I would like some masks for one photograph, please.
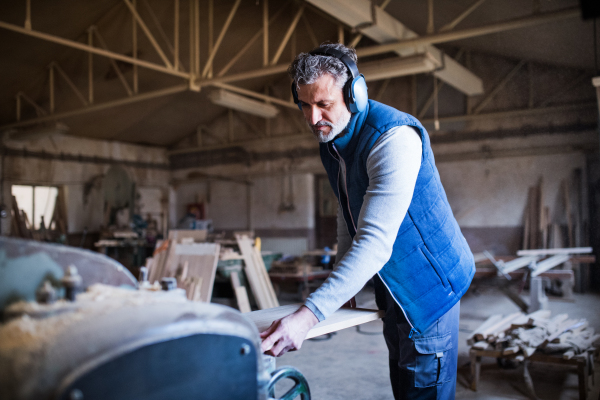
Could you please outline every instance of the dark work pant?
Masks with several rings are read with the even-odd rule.
[[[409,338],[411,327],[406,319],[402,310],[391,296],[379,276],[375,275],[374,279],[375,294],[378,307],[386,312],[383,332],[389,352],[390,379],[395,400],[448,400],[455,399],[457,365],[460,301],[426,330]]]

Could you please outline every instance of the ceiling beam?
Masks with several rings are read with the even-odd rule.
[[[368,0],[307,0],[308,2],[342,22],[359,31],[364,35],[379,43],[388,43],[418,37],[418,35],[380,7],[374,5]],[[436,64],[434,75],[469,96],[483,93],[483,84],[480,78],[460,64],[450,60],[446,61],[443,52],[429,44],[393,50],[402,57],[424,54],[432,56]],[[433,14],[433,1],[429,0],[430,31],[433,29],[432,18]],[[356,37],[351,44],[355,44],[360,38]],[[357,54],[362,50],[358,49]]]
[[[458,24],[469,15],[485,2],[487,0],[477,0],[472,4],[454,19],[449,23],[440,28],[439,32],[443,32],[452,30]]]
[[[114,59],[109,59],[111,65],[113,69],[126,91],[128,96],[132,96],[133,92],[130,87],[126,79],[120,69],[118,65]],[[107,46],[103,38],[98,30],[96,26],[89,27],[93,32],[97,39],[99,44],[103,49],[108,50]],[[136,49],[134,56],[137,58],[137,46]]]
[[[513,19],[506,21],[494,23],[478,27],[423,36],[380,45],[373,46],[357,49],[357,55],[360,57],[372,56],[416,47],[426,45],[430,45],[449,42],[522,28],[534,26],[580,16],[580,11],[579,7],[573,7],[562,10],[537,14]]]
[[[502,90],[505,86],[516,74],[526,62],[525,60],[521,60],[493,89],[486,96],[475,108],[473,111],[473,114],[479,114],[482,109],[491,101],[498,92]]]
[[[304,3],[298,10],[292,21],[277,50],[270,63],[272,65],[276,65],[278,61],[294,31],[300,19],[303,14],[305,7]]]
[[[568,83],[564,86],[554,93],[545,98],[542,102],[538,104],[538,107],[543,107],[549,104],[553,101],[567,93],[579,85],[583,82],[591,78],[591,77],[588,73],[584,72],[576,78]]]
[[[476,114],[469,114],[450,116],[440,117],[437,119],[441,122],[456,122],[471,121],[486,120],[496,118],[509,118],[519,116],[528,116],[544,114],[549,114],[561,112],[575,111],[579,111],[596,107],[596,102],[586,102],[584,103],[574,103],[554,106],[535,108],[529,108],[513,110],[499,111]],[[424,124],[434,124],[434,118],[420,120]]]
[[[84,96],[74,83],[60,66],[57,62],[54,61],[50,63],[50,68],[55,68],[58,73],[62,77],[73,92],[78,98],[84,106],[88,106],[88,103]]]
[[[216,54],[219,49],[223,39],[230,25],[241,2],[241,0],[236,0],[224,24],[211,52],[210,53],[208,59],[202,72],[202,76],[205,77],[207,76],[212,66],[213,61]]]
[[[298,109],[297,105],[290,101],[283,100],[278,98],[267,95],[249,90],[230,85],[223,83],[215,83],[211,85],[217,87],[227,90],[245,95],[251,97],[271,102],[271,103],[276,104],[293,109]]]
[[[123,0],[124,2],[130,10],[132,14],[135,18],[138,24],[158,54],[165,64],[168,69],[173,69],[173,66],[168,58],[150,31],[132,3],[128,0]]]
[[[145,61],[131,57],[83,44],[79,42],[63,38],[53,35],[33,30],[28,30],[19,26],[0,21],[0,28],[1,28],[43,40],[73,48],[109,58],[122,61],[167,74],[184,78],[189,79],[190,74],[174,70],[151,62]]]
[[[268,38],[268,26],[272,24],[282,13],[288,3],[286,3],[269,19],[268,24],[266,24],[257,32],[255,34],[236,54],[221,70],[217,75],[217,77],[221,77],[227,73],[228,71],[249,49],[258,39],[262,35]],[[267,61],[264,65],[268,65],[268,59]],[[265,26],[267,28],[265,31]]]
[[[43,122],[56,120],[75,116],[116,107],[147,100],[166,96],[178,93],[183,92],[189,89],[188,83],[158,90],[121,99],[93,105],[84,108],[65,112],[26,120],[0,126],[0,131],[12,128],[37,124]]]

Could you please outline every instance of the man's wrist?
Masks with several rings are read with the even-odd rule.
[[[304,305],[296,312],[305,320],[310,324],[311,328],[319,322],[319,320],[313,312],[309,308]]]

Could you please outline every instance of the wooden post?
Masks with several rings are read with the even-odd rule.
[[[268,8],[269,6],[268,0],[263,0],[263,66],[267,66],[269,63],[269,20],[268,16],[269,12]]]
[[[175,0],[174,3],[174,69],[179,69],[179,7],[179,0]]]
[[[55,107],[55,100],[54,73],[54,69],[52,63],[49,67],[49,87],[50,109],[50,113],[54,115]]]
[[[93,53],[88,52],[88,100],[89,104],[94,104],[94,96],[93,73]],[[93,29],[90,27],[87,32],[88,32],[88,44],[91,48],[93,45]]]
[[[137,22],[135,17],[132,13],[132,57],[137,58],[138,53]],[[133,93],[138,94],[138,66],[133,64]],[[134,9],[138,8],[137,7],[137,0],[132,0],[132,4]]]

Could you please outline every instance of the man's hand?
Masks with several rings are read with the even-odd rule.
[[[304,306],[296,311],[296,312],[281,319],[274,321],[270,327],[260,334],[262,340],[261,351],[266,354],[277,357],[282,355],[291,350],[299,350],[308,333],[313,326],[318,323],[318,320],[311,310]]]

